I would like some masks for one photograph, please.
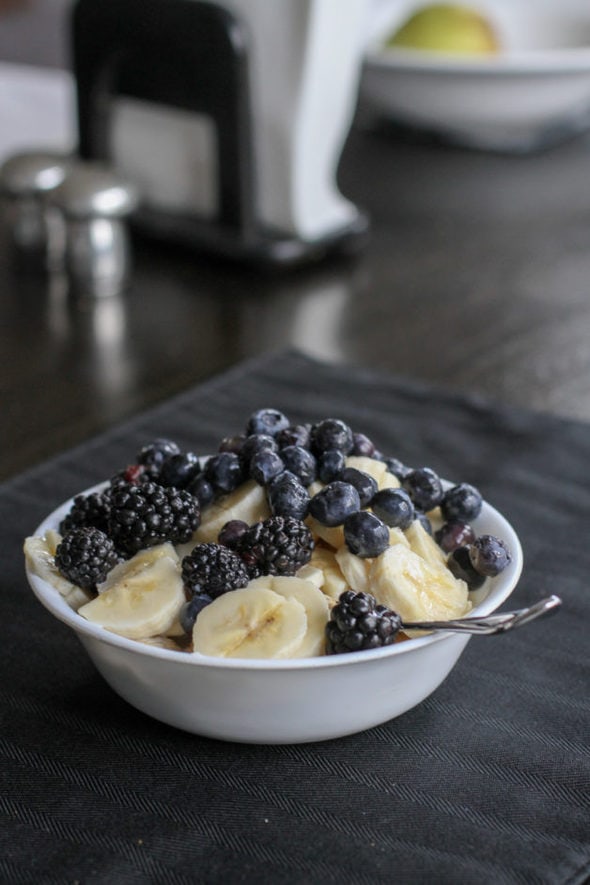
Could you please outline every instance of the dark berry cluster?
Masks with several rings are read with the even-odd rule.
[[[341,594],[337,603],[331,610],[330,618],[326,626],[326,653],[330,655],[384,647],[394,643],[402,625],[401,619],[398,614],[377,603],[373,596],[363,592],[346,591]]]
[[[252,578],[264,575],[282,575],[293,576],[299,568],[309,562],[314,546],[314,540],[311,532],[305,523],[293,517],[273,516],[249,527],[240,538],[237,549]]]
[[[196,610],[219,592],[202,576],[219,571],[221,586],[227,589],[243,586],[244,575],[293,574],[312,557],[313,536],[304,521],[309,517],[325,527],[341,526],[348,549],[361,558],[375,558],[388,547],[392,527],[405,530],[417,519],[445,552],[450,570],[475,590],[488,577],[498,575],[510,562],[510,553],[503,541],[488,535],[477,537],[471,525],[483,507],[479,490],[464,482],[447,489],[431,467],[410,467],[394,457],[384,456],[367,435],[357,432],[339,418],[328,418],[309,424],[294,423],[278,409],[264,408],[251,413],[241,433],[222,439],[216,454],[205,458],[181,448],[175,441],[159,437],[140,449],[131,463],[114,475],[105,491],[78,496],[59,526],[62,534],[84,529],[102,532],[118,555],[127,558],[144,548],[168,541],[177,544],[187,542],[200,523],[201,510],[250,479],[264,487],[272,518],[251,526],[234,520],[224,526],[215,545],[199,545],[198,552],[182,564],[190,611],[185,616],[194,620]],[[379,489],[374,477],[350,465],[349,456],[365,456],[383,462],[387,471],[398,478],[401,487]],[[69,570],[85,567],[88,556],[79,542],[71,545]],[[435,533],[429,516],[436,510],[444,522]],[[316,480],[323,487],[314,491]]]
[[[71,528],[65,533],[55,552],[55,564],[63,576],[76,585],[88,590],[95,591],[96,585],[104,581],[108,573],[120,560],[118,553],[112,540],[104,532],[97,528],[88,526]]]

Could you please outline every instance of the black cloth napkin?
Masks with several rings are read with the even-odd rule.
[[[295,352],[248,362],[1,486],[2,560],[0,607],[2,750],[0,879],[12,883],[316,883],[503,883],[580,885],[590,877],[589,624],[590,426],[443,392],[364,369],[323,364]],[[435,694],[407,714],[364,733],[322,743],[288,746],[239,745],[197,737],[153,721],[121,700],[99,677],[73,634],[40,607],[26,584],[21,544],[49,511],[73,494],[110,475],[130,461],[140,446],[156,436],[167,436],[200,453],[212,452],[222,436],[241,430],[251,410],[268,405],[282,409],[295,421],[339,417],[371,436],[382,450],[412,465],[430,465],[447,478],[472,482],[510,519],[523,541],[525,569],[509,609],[558,592],[564,604],[556,616],[505,636],[473,638],[454,670]]]

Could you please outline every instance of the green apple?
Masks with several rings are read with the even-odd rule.
[[[400,47],[446,53],[473,54],[492,54],[499,51],[498,39],[490,22],[479,12],[468,7],[448,4],[434,4],[422,8],[413,13],[386,42],[386,47]]]

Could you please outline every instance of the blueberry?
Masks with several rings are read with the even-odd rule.
[[[197,455],[191,452],[186,453],[178,453],[167,458],[162,465],[158,477],[158,482],[164,486],[181,488],[185,488],[201,471],[200,461]]]
[[[267,485],[270,480],[277,476],[285,470],[285,465],[280,455],[276,452],[263,449],[254,454],[250,461],[248,473],[251,478],[260,485]]]
[[[218,448],[218,452],[232,452],[238,455],[246,439],[246,434],[239,434],[234,436],[224,437],[221,441]]]
[[[364,434],[355,432],[353,434],[353,446],[350,454],[357,456],[374,457],[376,450],[375,444]]]
[[[224,494],[233,491],[240,485],[244,478],[239,456],[234,453],[228,452],[222,452],[209,458],[206,463],[204,469],[205,478],[210,482],[217,493]]]
[[[180,453],[180,449],[176,442],[168,439],[158,438],[153,441],[142,448],[137,457],[137,462],[145,466],[158,470],[167,458]]]
[[[310,433],[311,425],[306,424],[304,425],[292,425],[282,430],[277,434],[276,439],[280,448],[284,448],[293,445],[305,448],[309,448],[310,440]]]
[[[374,513],[390,527],[397,527],[403,530],[407,529],[415,519],[415,509],[409,494],[402,488],[387,488],[377,492],[371,502],[371,507]]]
[[[441,548],[446,553],[450,553],[458,547],[471,544],[475,539],[476,535],[472,527],[467,523],[456,521],[448,521],[441,526],[435,533],[435,539]]]
[[[433,536],[433,528],[429,518],[426,514],[421,511],[415,510],[415,520],[419,521],[424,530],[431,536]]]
[[[384,459],[387,467],[387,471],[398,478],[401,481],[413,470],[395,457],[388,457]]]
[[[457,548],[450,553],[447,559],[447,565],[454,577],[467,583],[469,590],[475,590],[482,586],[485,581],[485,577],[477,573],[473,567],[470,557],[470,545],[464,545]]]
[[[274,437],[281,431],[290,426],[290,420],[281,412],[274,409],[267,408],[256,411],[252,414],[247,422],[246,431],[247,435],[258,434],[266,434]]]
[[[244,469],[247,469],[254,455],[261,451],[267,451],[278,452],[278,445],[274,438],[267,434],[253,434],[245,438],[238,453],[239,459]]]
[[[198,500],[201,510],[208,506],[216,498],[216,493],[212,484],[207,480],[203,474],[200,474],[187,485],[187,490]]]
[[[320,453],[330,449],[336,449],[342,451],[346,454],[350,453],[353,447],[354,443],[352,431],[349,426],[339,419],[326,419],[312,426],[311,431],[310,445],[313,452]]]
[[[443,489],[441,481],[437,474],[430,467],[421,467],[410,471],[402,480],[403,487],[409,494],[416,508],[426,512],[439,505],[443,497]]]
[[[312,498],[309,505],[309,513],[322,524],[328,526],[334,526],[342,524],[347,516],[354,512],[360,510],[360,497],[355,487],[348,483],[336,480],[329,483]]]
[[[326,483],[330,482],[336,479],[346,465],[346,456],[342,451],[334,449],[328,449],[320,454],[317,460],[318,474],[318,478],[321,482]]]
[[[185,632],[189,634],[192,632],[197,616],[202,609],[212,602],[212,598],[202,593],[202,595],[196,595],[182,605],[179,612],[179,621],[180,625]]]
[[[372,558],[381,554],[389,545],[390,536],[388,527],[373,513],[364,510],[360,510],[347,516],[343,523],[344,536],[347,547],[354,554],[363,558]]]
[[[310,494],[295,475],[285,470],[269,483],[267,487],[267,496],[270,509],[274,516],[293,517],[302,521],[307,515],[310,501]]]
[[[494,577],[503,571],[511,561],[511,555],[505,543],[499,539],[491,535],[486,534],[478,537],[469,548],[469,553],[471,562],[476,572],[481,575],[488,577]]]
[[[301,446],[295,445],[291,445],[281,449],[280,454],[286,469],[296,475],[304,486],[308,486],[316,479],[317,473],[317,463],[315,457],[306,449]]]
[[[338,476],[338,480],[349,483],[355,487],[359,495],[361,507],[367,506],[378,490],[378,485],[375,479],[367,473],[352,467],[345,467]]]
[[[249,528],[248,523],[244,521],[235,519],[231,520],[224,524],[218,535],[218,543],[223,545],[233,550],[237,548],[242,537]]]
[[[482,497],[479,491],[474,487],[467,483],[461,483],[452,487],[445,492],[440,505],[442,514],[445,520],[450,521],[457,521],[468,523],[472,521],[478,517],[482,508]]]

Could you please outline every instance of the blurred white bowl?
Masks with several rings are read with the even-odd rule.
[[[484,13],[496,29],[503,50],[495,56],[459,56],[397,48],[383,49],[383,42],[413,10],[426,4],[427,0],[402,0],[394,3],[381,0],[369,31],[366,57],[360,88],[360,112],[427,131],[453,141],[480,148],[525,152],[558,141],[590,127],[590,4],[585,0],[480,0],[468,4]]]
[[[27,578],[36,597],[53,615],[73,629],[99,672],[115,691],[136,708],[158,720],[195,734],[232,741],[272,744],[320,741],[362,731],[408,711],[432,693],[444,680],[460,656],[470,637],[460,634],[438,633],[407,641],[383,649],[307,659],[279,660],[248,660],[211,658],[152,646],[121,637],[87,621],[71,609],[56,589],[27,569]],[[503,604],[516,586],[522,569],[522,548],[514,529],[498,511],[485,502],[481,515],[474,524],[478,534],[489,533],[505,540],[513,556],[507,569],[477,592],[478,602],[472,614],[489,614]],[[71,499],[46,518],[33,534],[42,536],[48,529],[56,529],[71,505]],[[496,641],[489,637],[478,641]]]

